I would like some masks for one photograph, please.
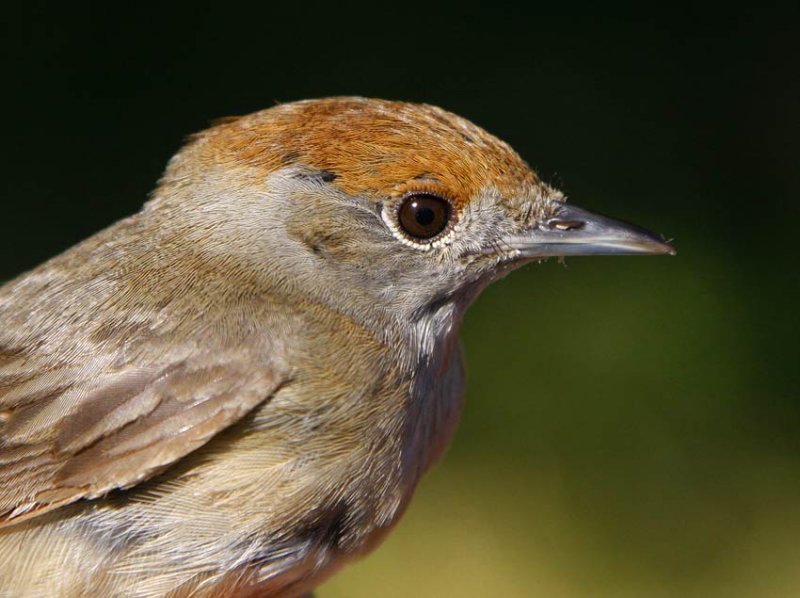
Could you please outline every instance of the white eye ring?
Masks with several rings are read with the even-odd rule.
[[[397,199],[384,204],[381,213],[381,218],[392,233],[395,238],[405,245],[418,250],[429,251],[449,244],[458,230],[458,223],[457,212],[451,200],[434,193],[420,191],[408,193]],[[408,233],[400,223],[400,212],[404,205],[407,205],[408,201],[417,196],[425,196],[438,199],[447,203],[448,207],[448,220],[442,230],[428,239],[415,237]]]

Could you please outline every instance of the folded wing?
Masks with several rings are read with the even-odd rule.
[[[130,487],[158,473],[204,443],[269,398],[281,383],[281,375],[271,367],[232,353],[198,354],[177,350],[152,352],[157,358],[119,365],[117,355],[93,355],[90,359],[61,363],[39,359],[25,348],[10,348],[0,351],[0,525],[27,518],[82,498],[96,498],[114,489]]]

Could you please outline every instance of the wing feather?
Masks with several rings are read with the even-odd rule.
[[[167,243],[148,242],[163,233],[137,216],[121,222],[0,288],[0,526],[38,515],[77,500],[98,498],[113,490],[130,487],[162,471],[269,399],[286,378],[286,368],[278,358],[276,332],[287,321],[260,288],[252,286],[242,273],[228,266],[215,268],[198,259],[180,239]]]
[[[229,356],[221,356],[217,364],[193,358],[156,370],[130,370],[89,383],[77,381],[65,388],[58,383],[54,390],[30,401],[6,400],[0,390],[0,406],[5,417],[0,422],[0,525],[37,515],[78,499],[99,497],[114,489],[130,487],[154,475],[205,443],[222,430],[235,422],[272,395],[281,382],[281,377],[269,367],[258,367]]]

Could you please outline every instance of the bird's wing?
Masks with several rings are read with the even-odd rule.
[[[138,348],[134,359],[126,354],[126,343],[120,342],[87,351],[65,350],[66,356],[42,356],[29,346],[0,346],[0,526],[37,515],[82,498],[96,498],[112,490],[132,486],[160,472],[268,399],[285,379],[275,365],[258,361],[240,351],[192,347]]]

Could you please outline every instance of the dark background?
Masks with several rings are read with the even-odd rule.
[[[424,482],[406,518],[384,547],[322,588],[319,596],[521,596],[800,595],[800,380],[797,348],[798,160],[800,156],[798,8],[760,2],[743,11],[730,4],[592,12],[588,3],[512,10],[497,3],[324,5],[141,7],[128,3],[87,9],[30,2],[5,5],[2,23],[2,233],[0,237],[0,280],[9,279],[138,208],[183,138],[219,116],[247,113],[283,101],[343,93],[430,102],[466,116],[511,143],[545,179],[563,189],[576,204],[638,222],[676,240],[676,258],[579,258],[529,267],[489,289],[468,314],[464,334],[471,376],[464,421],[448,458]]]

